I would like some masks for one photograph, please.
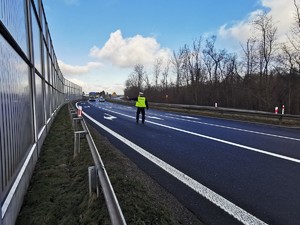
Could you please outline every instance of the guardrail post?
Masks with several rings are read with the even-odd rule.
[[[74,132],[74,153],[73,157],[75,158],[78,154],[78,148],[80,148],[80,136],[78,139],[78,135],[79,136],[77,132]]]
[[[71,119],[76,118],[77,117],[77,113],[76,112],[72,112],[71,110]]]
[[[283,117],[282,113],[279,117],[279,123],[281,126],[283,118]]]
[[[85,136],[86,132],[84,131],[75,131],[74,134],[74,153],[73,157],[75,158],[80,152],[80,140],[83,133]]]
[[[76,117],[77,117],[77,115],[76,110],[72,107],[73,106],[69,104],[69,108],[71,120]]]
[[[78,118],[73,118],[73,123],[72,123],[74,131],[77,131],[77,124],[78,124],[80,123],[78,121],[82,120],[82,117]]]
[[[97,188],[99,189],[101,185],[102,190],[106,203],[109,215],[111,220],[111,224],[116,225],[126,225],[126,222],[119,204],[108,176],[101,158],[96,147],[94,142],[90,134],[87,126],[84,119],[82,119],[81,122],[88,144],[90,148],[95,165],[96,174],[97,180],[100,183],[97,183]],[[79,133],[80,131],[76,132]],[[97,195],[98,197],[98,192]]]
[[[99,197],[99,188],[97,180],[98,180],[97,177],[97,170],[96,166],[91,166],[89,167],[88,168],[89,185],[89,196],[91,197],[93,193],[97,194],[97,197]]]

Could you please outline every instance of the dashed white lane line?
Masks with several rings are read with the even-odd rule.
[[[124,143],[143,156],[158,166],[195,191],[199,194],[207,199],[238,220],[244,224],[249,225],[266,225],[266,223],[236,205],[208,188],[170,165],[153,155],[137,145],[115,132],[94,119],[87,114],[83,112],[85,116],[98,126],[116,138]]]
[[[260,132],[244,129],[231,127],[215,124],[207,123],[199,121],[190,120],[182,118],[179,118],[172,114],[167,114],[169,115],[160,115],[163,117],[170,118],[178,120],[186,121],[188,122],[200,124],[210,126],[227,129],[244,132],[256,134],[267,136],[269,136],[279,138],[296,141],[300,141],[300,139],[298,138],[289,137],[285,136],[278,135],[266,133],[264,132]],[[173,116],[170,116],[171,115]]]
[[[174,130],[189,134],[203,138],[218,142],[225,144],[252,151],[267,155],[282,159],[290,161],[297,163],[300,163],[300,160],[298,159],[282,155],[270,152],[256,148],[232,142],[209,136],[193,132],[178,128],[166,125],[151,121],[148,120],[147,123],[149,123],[166,128],[173,130]],[[124,116],[125,117],[134,118],[136,118],[122,113],[121,113],[107,109],[106,108],[107,111]]]

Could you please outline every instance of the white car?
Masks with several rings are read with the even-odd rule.
[[[102,96],[99,98],[99,102],[105,102],[105,100]]]

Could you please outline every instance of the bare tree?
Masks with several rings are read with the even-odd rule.
[[[127,88],[138,87],[138,80],[134,73],[131,73],[128,78],[125,82],[125,85]]]
[[[269,70],[269,65],[273,55],[275,51],[275,45],[277,29],[274,25],[272,18],[272,17],[265,13],[259,15],[258,16],[253,22],[254,27],[258,30],[260,36],[258,40],[259,42],[259,51],[261,58],[261,64],[262,64],[260,72],[264,75],[266,80]]]
[[[295,20],[296,18],[295,25],[297,26],[298,30],[299,33],[300,29],[300,7],[297,2],[297,0],[294,0],[294,4],[296,12]]]
[[[293,60],[297,66],[299,71],[300,69],[300,7],[299,5],[300,3],[297,3],[297,0],[294,0],[295,11],[294,22],[292,25],[290,32],[288,36],[289,42],[292,46],[294,48],[293,51]]]
[[[218,70],[220,66],[221,61],[223,60],[226,54],[226,52],[224,49],[219,51],[218,52],[215,48],[216,36],[214,35],[207,39],[206,40],[206,46],[203,52],[205,54],[210,57],[213,61],[214,62],[213,69],[213,75],[214,83],[217,83],[219,81],[219,77]]]
[[[137,87],[141,90],[143,87],[144,76],[145,76],[144,66],[140,64],[138,64],[134,66],[134,70],[133,74],[136,78],[137,82]]]
[[[168,85],[169,69],[170,61],[168,61],[167,64],[164,69],[162,73],[162,77],[161,84],[162,82],[162,87],[166,90],[168,89]]]
[[[259,85],[259,107],[266,110],[271,107],[272,92],[272,88],[268,78],[270,68],[271,60],[274,59],[275,53],[275,46],[277,29],[274,24],[271,16],[266,13],[261,13],[257,17],[253,22],[254,27],[258,32],[257,40],[258,42],[258,46],[259,72],[260,76]]]
[[[243,50],[245,58],[245,65],[246,70],[245,74],[246,78],[247,79],[254,73],[257,67],[256,53],[255,51],[257,40],[254,38],[249,38],[246,43],[246,46],[241,46]]]
[[[300,7],[296,0],[294,0],[295,11],[295,15],[294,17],[295,19],[290,32],[290,35],[288,35],[289,40],[291,44],[294,48],[295,50],[299,52],[300,48]]]
[[[163,61],[162,58],[157,58],[154,63],[154,70],[153,68],[154,72],[153,70],[154,74],[154,80],[155,86],[157,89],[158,85],[158,81],[161,73]]]
[[[173,58],[171,59],[171,63],[172,63],[175,69],[176,79],[176,88],[178,91],[179,86],[183,85],[182,84],[183,75],[182,72],[182,66],[184,59],[184,50],[182,49],[181,48],[177,54],[174,50],[173,53]]]
[[[210,83],[211,85],[213,82],[213,65],[214,63],[212,59],[209,55],[205,54],[204,55],[203,60],[206,70],[208,78],[208,80]]]
[[[145,73],[143,77],[144,77],[144,81],[146,86],[146,89],[149,90],[151,89],[151,83],[149,77],[147,73]]]
[[[198,105],[199,86],[205,81],[206,77],[203,71],[204,69],[203,63],[202,46],[202,38],[200,37],[199,39],[194,41],[193,44],[193,48],[188,57],[189,61],[188,62],[189,67],[189,71],[191,78],[191,82],[193,93],[194,103]]]
[[[189,66],[189,62],[190,52],[191,52],[188,46],[187,45],[183,45],[185,46],[181,49],[182,53],[182,63],[181,68],[182,74],[182,78],[185,83],[186,86],[189,86],[191,78],[190,79]]]

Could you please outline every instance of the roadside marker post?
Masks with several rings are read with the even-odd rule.
[[[78,117],[82,117],[82,106],[79,106],[77,111],[77,115]]]

